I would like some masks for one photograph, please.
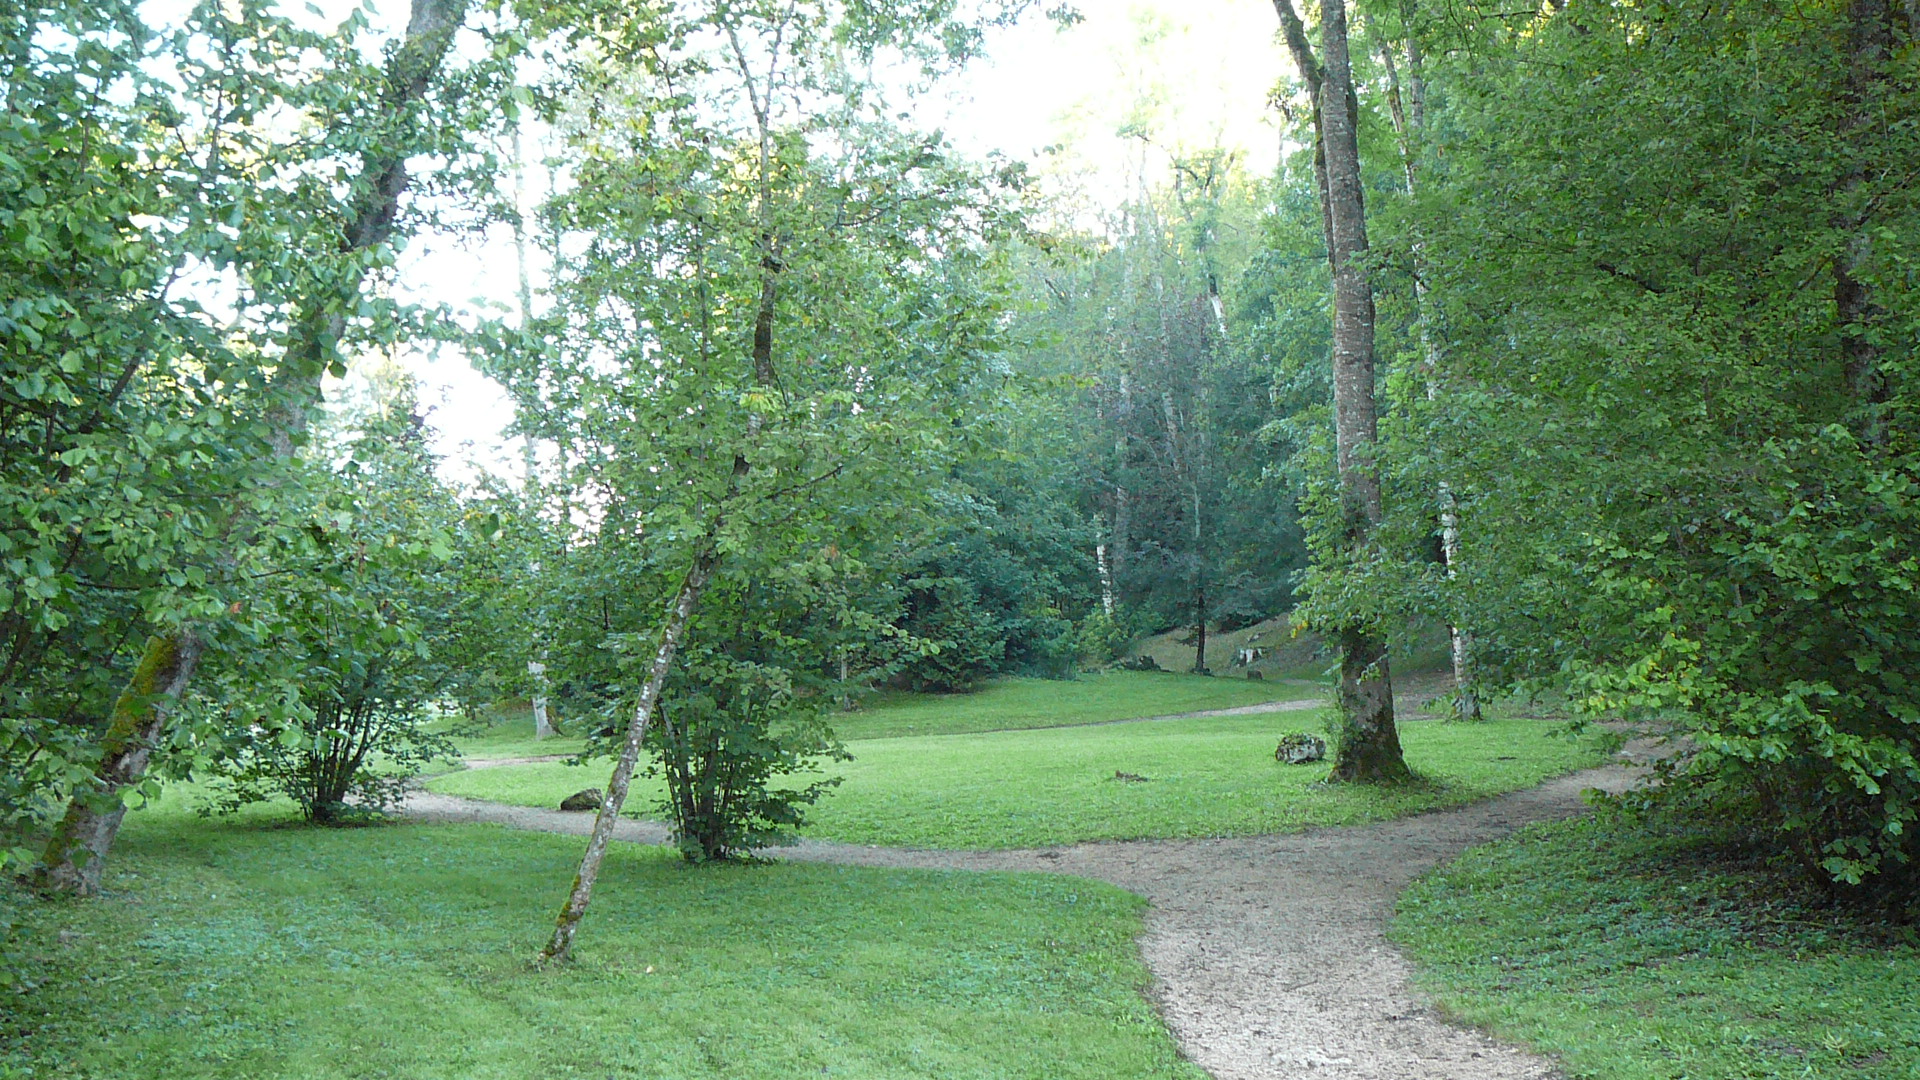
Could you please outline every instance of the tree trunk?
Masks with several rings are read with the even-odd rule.
[[[548,705],[546,666],[541,660],[529,660],[528,670],[534,681],[534,691],[531,702],[536,740],[544,740],[556,734],[551,722]]]
[[[1168,458],[1175,476],[1188,487],[1190,526],[1191,593],[1196,649],[1192,672],[1199,674],[1208,674],[1206,661],[1205,534],[1202,517],[1203,499],[1192,448],[1186,445],[1192,425],[1184,423],[1174,403],[1171,388],[1162,388],[1161,401]],[[1163,339],[1170,349],[1171,336],[1166,327],[1164,300],[1162,306]]]
[[[1206,662],[1208,605],[1207,601],[1206,584],[1203,572],[1196,574],[1193,596],[1193,610],[1195,630],[1195,661],[1192,671],[1197,674],[1211,674]]]
[[[751,467],[744,448],[735,454],[729,484],[697,544],[691,565],[669,610],[655,657],[578,872],[549,943],[540,954],[541,963],[569,960],[576,930],[583,919],[648,727],[651,722],[675,655],[697,603],[720,563],[720,540],[728,509]],[[759,131],[759,225],[761,289],[755,316],[750,359],[754,382],[763,388],[776,386],[773,353],[781,262],[773,223],[771,102],[773,71],[769,69],[767,97],[758,92],[735,28],[727,30],[736,62],[746,84]],[[748,441],[758,440],[764,420],[757,411],[748,418]]]
[[[1126,357],[1123,352],[1120,358],[1121,366],[1117,379],[1117,396],[1114,415],[1115,427],[1115,469],[1113,503],[1113,525],[1110,541],[1110,569],[1114,586],[1116,606],[1123,601],[1128,580],[1127,569],[1130,548],[1131,494],[1126,484],[1130,443],[1125,425],[1130,421],[1132,410],[1131,379],[1125,367]]]
[[[1401,5],[1407,32],[1407,93],[1404,108],[1391,44],[1381,43],[1381,55],[1389,83],[1390,111],[1399,140],[1408,195],[1417,194],[1419,184],[1418,171],[1419,139],[1424,135],[1425,93],[1421,54],[1412,29],[1413,4],[1409,1]],[[1431,404],[1439,399],[1444,357],[1440,336],[1435,327],[1427,279],[1424,241],[1416,237],[1410,246],[1415,269],[1416,322],[1424,361],[1426,398]],[[1470,637],[1455,620],[1449,622],[1448,631],[1455,682],[1456,716],[1463,721],[1477,722],[1484,719],[1473,678]],[[1437,483],[1443,564],[1448,581],[1457,583],[1460,554],[1458,507],[1451,485],[1444,479]]]
[[[93,791],[77,793],[31,876],[49,889],[86,894],[95,891],[126,809],[117,796],[107,801],[100,793],[116,793],[142,779],[160,728],[172,706],[148,708],[130,738],[116,736],[127,701],[151,700],[151,694],[139,689],[150,664],[163,664],[168,674],[168,703],[177,702],[187,689],[203,648],[196,628],[184,626],[150,636],[134,678],[116,706]],[[269,409],[270,441],[276,459],[291,458],[320,396],[322,380],[346,324],[342,315],[328,313],[346,305],[317,298],[296,315]],[[387,67],[384,98],[391,110],[411,108],[429,89],[472,0],[414,0],[406,36]],[[407,187],[406,152],[389,147],[363,155],[361,179],[368,182],[348,206],[340,245],[348,253],[374,248],[391,236],[400,198]]]
[[[98,893],[107,857],[126,812],[125,790],[141,780],[170,715],[176,709],[196,667],[203,646],[191,630],[150,636],[129,684],[117,700],[108,730],[102,741],[102,758],[92,790],[75,795],[30,877],[36,886],[50,891],[86,896]]]
[[[1108,556],[1109,545],[1105,542],[1096,544],[1095,550],[1097,571],[1100,583],[1102,612],[1110,619],[1115,613],[1115,598],[1114,583]]]
[[[668,612],[654,660],[630,724],[579,869],[550,941],[539,956],[542,962],[570,959],[574,936],[586,910],[631,781],[645,737],[680,644],[698,602],[719,563],[717,538],[723,520],[715,515]]]
[[[1377,426],[1374,399],[1374,303],[1363,259],[1368,247],[1357,137],[1357,100],[1353,88],[1344,0],[1323,3],[1321,28],[1325,67],[1317,66],[1290,0],[1274,0],[1290,48],[1316,99],[1316,140],[1324,163],[1323,216],[1333,277],[1334,327],[1332,356],[1338,480],[1349,545],[1363,547],[1384,515],[1375,457]],[[1370,782],[1402,780],[1408,775],[1397,737],[1387,653],[1377,633],[1363,626],[1348,626],[1338,633],[1342,656],[1339,702],[1341,728],[1332,778],[1343,781]]]
[[[512,132],[511,193],[514,211],[512,235],[515,254],[516,294],[520,330],[528,331],[531,319],[531,290],[524,216],[525,199],[524,156],[520,124],[516,122]],[[545,650],[539,650],[538,658],[528,660],[527,669],[533,681],[532,708],[535,740],[545,740],[555,734],[548,711],[548,683]],[[537,454],[533,435],[527,431],[523,436],[523,486],[530,498],[535,492],[538,479]],[[539,636],[536,632],[534,644],[538,646]]]
[[[726,513],[750,467],[744,454],[736,454],[728,487],[698,542],[692,562],[669,610],[656,656],[642,691],[579,870],[552,937],[538,958],[543,963],[569,960],[576,930],[583,919],[620,810],[624,803],[645,734],[657,710],[659,697],[695,607],[720,563],[719,543]],[[756,381],[761,387],[774,385],[772,353],[779,263],[770,253],[762,258],[763,282],[753,341],[752,360]],[[756,413],[748,423],[751,436],[759,435],[761,418]],[[763,234],[763,242],[770,243],[770,234]]]

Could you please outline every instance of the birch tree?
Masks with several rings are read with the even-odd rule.
[[[973,40],[948,20],[948,5],[747,4],[692,2],[662,7],[641,20],[611,9],[574,21],[598,43],[570,67],[554,110],[574,182],[548,209],[567,231],[550,314],[535,324],[557,344],[545,357],[509,352],[490,361],[515,395],[567,423],[578,458],[569,484],[594,518],[583,540],[624,595],[601,597],[601,643],[568,663],[596,663],[625,709],[613,732],[614,764],[602,806],[542,959],[568,959],[645,748],[658,749],[670,788],[687,779],[687,728],[715,710],[675,696],[684,653],[709,670],[770,687],[779,675],[750,658],[780,627],[759,624],[762,595],[828,586],[862,547],[881,542],[925,496],[921,476],[956,429],[954,386],[995,334],[995,312],[973,281],[991,254],[980,238],[1009,224],[996,178],[955,163],[937,138],[896,128],[862,66],[883,49],[938,63]],[[694,800],[673,807],[684,850],[698,857],[730,857],[742,839],[710,834]],[[723,603],[725,624],[703,633],[697,612]]]
[[[1394,43],[1383,38],[1378,47],[1387,79],[1389,111],[1398,140],[1405,184],[1410,197],[1420,193],[1421,156],[1427,136],[1427,95],[1424,56],[1414,24],[1415,8],[1410,0],[1401,6],[1405,77],[1403,81]],[[1427,402],[1434,405],[1442,396],[1444,345],[1430,288],[1424,241],[1415,238],[1411,244],[1416,329],[1424,367],[1423,378]],[[1455,613],[1448,621],[1449,644],[1455,685],[1455,715],[1470,722],[1483,719],[1471,662],[1471,638]],[[1458,586],[1460,579],[1461,540],[1458,502],[1452,485],[1444,477],[1437,485],[1442,560],[1448,581]]]

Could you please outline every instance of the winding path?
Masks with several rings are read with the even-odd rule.
[[[1623,791],[1641,775],[1631,761],[1645,761],[1645,748],[1635,745],[1629,762],[1564,776],[1534,788],[1472,805],[1376,824],[1250,838],[1087,843],[1051,849],[980,852],[865,847],[808,840],[780,851],[784,858],[876,867],[1065,873],[1110,882],[1151,901],[1142,946],[1157,1005],[1185,1054],[1218,1080],[1310,1077],[1343,1080],[1545,1080],[1559,1075],[1551,1062],[1444,1021],[1409,981],[1409,965],[1383,936],[1397,895],[1418,875],[1474,845],[1497,839],[1528,823],[1562,819],[1583,812],[1585,789]],[[593,815],[509,806],[417,791],[405,809],[415,819],[440,822],[491,822],[511,827],[585,835]],[[667,829],[658,823],[621,821],[617,837],[637,843],[664,843]]]

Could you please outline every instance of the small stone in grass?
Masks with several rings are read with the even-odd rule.
[[[561,811],[595,811],[602,807],[604,800],[603,792],[596,788],[590,788],[576,793],[563,800],[560,804]]]

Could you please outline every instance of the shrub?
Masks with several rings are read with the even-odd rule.
[[[805,823],[804,811],[840,781],[837,777],[798,787],[774,787],[776,777],[812,770],[824,760],[848,759],[824,718],[832,699],[822,696],[804,699],[796,694],[791,672],[782,667],[739,660],[715,649],[693,649],[685,655],[682,673],[662,707],[648,738],[657,760],[653,772],[664,777],[667,791],[661,807],[673,823],[675,843],[688,862],[734,860],[759,848],[791,842],[792,831]]]

